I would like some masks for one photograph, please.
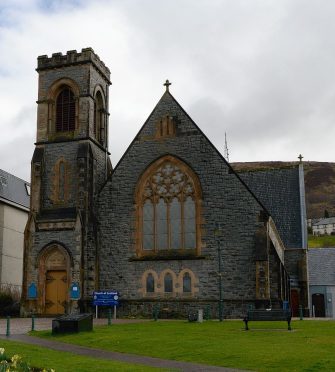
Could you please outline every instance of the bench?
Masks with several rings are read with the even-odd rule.
[[[246,316],[243,320],[245,324],[245,330],[249,330],[248,326],[248,322],[251,321],[287,321],[288,325],[288,330],[291,330],[291,310],[275,309],[268,310],[264,309],[255,309],[253,310],[248,310],[247,316]]]

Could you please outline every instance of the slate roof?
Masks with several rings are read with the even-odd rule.
[[[282,240],[286,248],[302,248],[302,235],[301,216],[300,199],[299,176],[299,166],[292,168],[281,168],[242,172],[237,173],[255,195],[262,203],[271,215],[280,234]]]
[[[314,223],[313,222],[313,226],[324,225],[330,224],[334,224],[335,222],[335,217],[332,217],[328,218],[320,219],[318,222]]]
[[[308,250],[308,261],[309,281],[309,285],[335,285],[335,248],[314,248]]]
[[[27,190],[27,187],[30,188],[30,184],[27,182],[5,171],[0,169],[0,199],[6,202],[7,201],[29,209],[30,205],[30,197]]]

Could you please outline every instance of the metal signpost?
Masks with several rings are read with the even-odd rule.
[[[96,291],[94,292],[93,293],[93,304],[96,308],[96,318],[98,318],[98,306],[113,306],[114,308],[114,319],[116,319],[116,308],[119,304],[119,293],[116,291]]]

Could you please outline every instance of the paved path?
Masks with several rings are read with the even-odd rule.
[[[204,365],[194,363],[168,360],[150,357],[131,354],[121,353],[85,347],[77,345],[62,343],[62,342],[35,337],[24,334],[31,330],[31,319],[22,318],[11,319],[11,335],[6,338],[6,319],[0,320],[0,338],[5,339],[22,342],[48,348],[53,350],[69,352],[80,355],[109,360],[113,360],[135,364],[147,365],[153,367],[178,370],[188,372],[202,372],[221,371],[230,372],[239,370],[220,367]],[[35,330],[46,330],[51,329],[51,318],[37,318],[35,321]],[[141,320],[120,320],[113,320],[114,323],[121,323],[138,322]],[[96,319],[93,324],[107,324],[107,319]]]

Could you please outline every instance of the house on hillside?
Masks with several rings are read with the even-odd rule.
[[[0,287],[10,287],[21,291],[22,281],[23,252],[24,238],[24,230],[28,219],[30,198],[30,184],[27,182],[15,176],[0,169]]]
[[[312,224],[312,231],[313,235],[317,236],[328,235],[334,235],[335,233],[335,217],[329,217],[331,218],[326,218],[320,219],[316,222]]]
[[[311,315],[317,317],[331,317],[335,318],[335,248],[313,248],[308,251],[309,288],[310,294],[310,301]]]

